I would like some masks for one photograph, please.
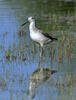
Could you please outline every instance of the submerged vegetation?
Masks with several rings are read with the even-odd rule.
[[[27,92],[29,88],[30,81],[30,77],[32,77],[36,75],[39,75],[38,81],[34,81],[34,82],[38,82],[41,77],[43,76],[45,82],[44,82],[40,85],[37,87],[37,83],[35,84],[32,85],[36,85],[37,88],[35,90],[31,95],[34,99],[43,100],[51,100],[49,99],[56,100],[75,100],[76,86],[76,32],[76,27],[75,29],[76,23],[76,2],[69,0],[61,0],[55,1],[57,0],[51,0],[51,2],[48,0],[41,0],[43,1],[38,0],[34,0],[29,2],[27,0],[17,1],[19,0],[13,1],[7,1],[3,0],[5,1],[0,1],[0,8],[1,6],[0,13],[0,95],[0,100],[9,100],[8,98],[11,100],[25,100],[25,99],[29,100],[28,95],[27,97]],[[43,49],[44,51],[42,55],[42,58],[40,60],[40,53],[41,49],[39,46],[39,44],[35,44],[30,38],[28,27],[28,24],[23,28],[19,26],[26,20],[28,16],[35,16],[37,20],[36,23],[37,27],[38,27],[58,39],[58,41],[52,42],[46,45],[44,45]],[[57,70],[57,73],[53,74],[50,78],[50,70],[53,71]],[[34,92],[35,92],[36,96],[34,96]],[[8,96],[6,98],[2,98],[6,96]],[[40,72],[41,68],[43,70]],[[33,7],[32,8],[32,9],[29,8]]]

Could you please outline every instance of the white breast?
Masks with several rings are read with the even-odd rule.
[[[29,28],[30,31],[30,35],[31,39],[35,41],[41,43],[39,42],[43,42],[47,40],[47,38],[39,31],[38,30],[35,26],[35,23],[33,22],[31,22]]]
[[[35,32],[31,31],[33,32],[30,32],[30,36],[32,40],[39,42],[40,41],[46,40],[46,39],[41,33]]]

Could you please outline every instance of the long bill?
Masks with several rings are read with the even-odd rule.
[[[27,21],[20,26],[23,26],[29,22]]]

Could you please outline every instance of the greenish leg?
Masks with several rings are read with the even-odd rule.
[[[40,67],[40,63],[42,60],[44,52],[43,48],[42,47],[40,51],[40,45],[39,47],[39,62],[38,67]]]

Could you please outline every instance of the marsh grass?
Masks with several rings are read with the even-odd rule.
[[[47,0],[40,0],[42,1],[36,0],[32,0],[29,2],[26,0],[21,0],[23,1],[18,0],[10,1],[10,3],[4,0],[3,3],[1,0],[0,5],[0,55],[0,92],[5,93],[3,92],[7,91],[9,92],[10,100],[15,100],[13,99],[20,100],[30,100],[27,96],[27,92],[28,88],[29,77],[38,67],[39,64],[40,68],[42,68],[57,69],[57,73],[55,74],[48,80],[39,87],[35,90],[37,90],[35,99],[39,98],[37,99],[41,100],[43,99],[50,100],[75,100],[76,86],[76,75],[75,71],[76,67],[76,33],[75,35],[76,29],[75,30],[76,22],[76,4],[74,1],[66,2],[67,0],[56,1],[52,0],[50,2]],[[59,39],[58,40],[49,44],[44,47],[43,59],[40,62],[39,57],[39,49],[38,51],[39,46],[35,45],[30,38],[28,28],[27,30],[28,25],[23,28],[21,27],[20,29],[20,25],[26,20],[28,16],[34,16],[35,14],[38,20],[36,24],[38,28],[42,29],[43,30],[50,35]],[[0,98],[1,100],[2,95],[0,94]],[[5,97],[7,93],[3,95]]]

